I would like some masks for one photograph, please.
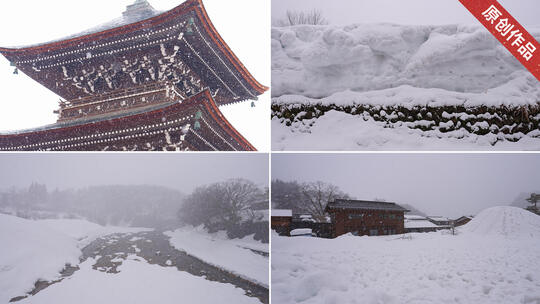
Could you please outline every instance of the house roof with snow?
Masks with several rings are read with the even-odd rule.
[[[357,210],[372,210],[395,211],[406,212],[408,210],[395,203],[391,202],[370,201],[360,200],[335,199],[333,202],[328,202],[325,211],[340,209]]]
[[[416,215],[409,214],[404,216],[406,220],[426,220],[428,219],[424,216]]]
[[[288,209],[272,209],[271,214],[272,217],[292,217],[292,210]]]
[[[428,216],[427,218],[433,221],[449,221],[452,219],[446,218],[448,217],[438,216]]]
[[[426,219],[422,220],[414,219],[416,220],[407,220],[407,218],[404,222],[404,228],[434,228],[441,227],[433,223]]]

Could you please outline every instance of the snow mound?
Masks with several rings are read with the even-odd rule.
[[[472,220],[463,227],[464,232],[475,233],[475,234],[493,236],[499,236],[515,238],[524,237],[540,237],[540,216],[534,214],[530,212],[520,208],[508,206],[500,206],[486,209],[481,212]]]
[[[428,93],[435,96],[448,93],[452,98],[474,98],[474,95],[459,95],[463,93],[497,95],[504,91],[518,92],[521,99],[538,101],[540,84],[525,69],[490,33],[480,26],[447,25],[443,26],[420,26],[385,24],[355,24],[347,26],[313,26],[305,25],[272,29],[272,96],[277,97],[288,94],[317,98],[327,97],[335,93],[349,90],[359,93],[382,90],[380,96],[364,96],[376,98],[396,94],[412,96],[419,94],[414,88],[429,89],[439,89]],[[530,29],[531,34],[539,41],[540,29]]]
[[[78,264],[78,258],[81,253],[77,246],[76,240],[63,233],[51,229],[42,223],[13,216],[0,214],[0,242],[3,248],[0,252],[0,303],[6,303],[13,297],[20,296],[31,290],[34,286],[35,281],[40,279],[47,280],[55,279],[67,263],[74,265]]]

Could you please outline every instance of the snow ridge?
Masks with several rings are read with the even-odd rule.
[[[448,25],[444,26],[409,26],[389,24],[355,24],[347,26],[313,26],[305,25],[272,29],[272,96],[299,95],[314,98],[323,98],[342,91],[350,91],[347,95],[335,97],[403,102],[418,94],[421,89],[431,89],[421,93],[422,100],[447,95],[451,101],[463,103],[465,99],[472,104],[477,97],[483,103],[488,103],[492,97],[499,96],[497,103],[510,96],[516,96],[512,100],[531,104],[540,101],[540,85],[502,45],[488,32],[480,26]],[[540,29],[531,29],[531,34],[538,40],[540,36]]]

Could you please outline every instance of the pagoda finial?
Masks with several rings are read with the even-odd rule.
[[[156,13],[155,9],[145,0],[135,0],[135,1],[132,5],[128,5],[125,12],[123,12],[123,16],[127,18],[133,18],[142,19],[146,18],[151,17]]]

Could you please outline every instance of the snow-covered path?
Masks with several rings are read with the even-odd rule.
[[[148,303],[152,302],[167,303],[176,303],[180,301],[188,303],[214,303],[224,301],[239,303],[268,303],[268,289],[252,283],[214,266],[208,264],[182,251],[176,250],[170,245],[168,237],[157,231],[146,231],[137,233],[120,233],[107,235],[92,242],[82,250],[81,264],[73,271],[62,273],[63,279],[52,282],[39,281],[28,297],[22,295],[11,300],[21,303]]]

